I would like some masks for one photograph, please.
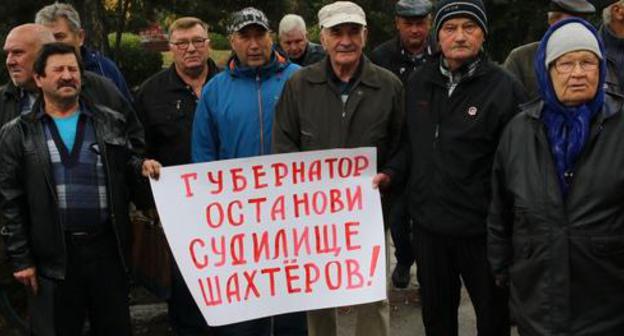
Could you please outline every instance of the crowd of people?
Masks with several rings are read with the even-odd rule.
[[[149,77],[133,95],[114,61],[86,47],[79,15],[70,4],[54,3],[39,10],[31,23],[14,27],[3,42],[10,82],[0,88],[0,231],[12,276],[27,288],[31,335],[81,336],[87,319],[92,335],[131,335],[128,300],[131,240],[129,212],[133,206],[158,221],[147,179],[159,177],[161,167],[282,153],[340,148],[376,147],[379,169],[371,184],[381,190],[384,221],[396,246],[396,268],[387,271],[388,282],[399,289],[409,286],[411,267],[416,264],[426,336],[458,336],[458,311],[461,287],[465,286],[474,308],[479,336],[509,336],[513,319],[522,336],[620,335],[624,333],[624,294],[624,222],[624,157],[616,151],[624,145],[624,96],[620,87],[624,77],[624,0],[606,1],[599,30],[585,20],[598,10],[587,0],[550,0],[547,31],[541,40],[515,48],[501,67],[487,57],[488,17],[483,0],[398,0],[395,6],[396,36],[364,54],[368,34],[365,10],[351,1],[336,1],[319,9],[320,44],[309,42],[305,20],[296,13],[281,18],[275,43],[267,16],[252,6],[231,14],[227,28],[232,55],[221,70],[210,57],[209,26],[198,17],[177,18],[168,29],[172,65]],[[170,324],[175,335],[262,336],[337,336],[336,308],[280,315],[218,327],[207,326],[176,265],[172,259],[170,288],[166,297]],[[390,309],[386,300],[355,306],[357,336],[390,336]]]

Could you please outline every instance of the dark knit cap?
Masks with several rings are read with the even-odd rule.
[[[487,18],[484,3],[480,0],[439,0],[436,5],[435,9],[434,24],[436,36],[444,22],[449,19],[456,17],[468,17],[476,22],[487,36],[488,31],[487,28]]]

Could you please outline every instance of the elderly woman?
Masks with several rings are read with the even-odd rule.
[[[541,41],[535,64],[541,99],[529,104],[508,125],[500,141],[493,170],[493,198],[488,219],[488,256],[499,286],[509,285],[512,305],[521,335],[624,335],[624,124],[621,98],[603,90],[606,74],[605,52],[594,28],[582,19],[567,19],[551,27]]]

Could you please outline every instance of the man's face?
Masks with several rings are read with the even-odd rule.
[[[34,76],[37,86],[41,89],[44,96],[49,99],[60,102],[72,102],[77,100],[81,87],[81,75],[79,66],[75,54],[57,54],[48,57],[44,75],[41,76],[36,74]]]
[[[353,23],[346,23],[327,28],[323,28],[321,35],[321,42],[329,57],[332,62],[337,65],[353,65],[358,62],[362,54],[366,41],[367,32],[366,28],[361,25]]]
[[[289,32],[283,33],[280,37],[280,45],[287,54],[289,58],[294,59],[298,59],[303,56],[304,52],[305,52],[308,41],[305,33],[300,31],[299,29],[294,29]]]
[[[398,16],[395,20],[395,24],[398,31],[400,39],[404,47],[411,49],[420,49],[423,45],[426,39],[431,26],[431,20],[429,16],[419,17],[402,17]]]
[[[173,56],[173,61],[176,67],[180,71],[185,72],[189,70],[205,67],[210,53],[208,35],[206,30],[199,24],[189,29],[177,29],[172,32],[170,38],[170,50]]]
[[[571,14],[563,12],[551,11],[552,12],[548,12],[548,23],[549,25],[553,25],[559,21],[565,19],[565,18],[574,17]]]
[[[594,98],[598,89],[599,77],[599,59],[594,53],[587,51],[576,51],[564,54],[553,62],[550,68],[549,72],[553,87],[559,101],[566,106],[577,106],[587,102]]]
[[[71,30],[68,21],[64,17],[60,17],[49,24],[45,26],[49,28],[57,42],[65,43],[73,46],[78,50],[82,45],[84,41],[84,31],[75,32]]]
[[[485,40],[483,31],[477,23],[470,18],[452,18],[444,22],[439,31],[438,36],[440,47],[445,58],[448,62],[460,66],[470,59],[477,56]]]
[[[33,36],[28,36],[30,35],[23,31],[11,31],[5,41],[3,49],[6,55],[6,66],[11,80],[16,87],[27,87],[33,85],[33,66],[36,56],[39,51],[40,47],[36,42]]]
[[[231,35],[230,40],[231,46],[241,64],[246,67],[260,67],[268,63],[271,57],[272,45],[272,39],[268,31],[261,26],[253,24],[245,27]]]

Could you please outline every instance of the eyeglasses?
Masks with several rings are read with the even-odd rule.
[[[198,49],[205,47],[206,43],[210,41],[208,38],[194,38],[196,39],[188,40],[183,40],[172,42],[169,43],[173,45],[177,48],[181,50],[185,50],[189,48],[190,44],[192,43],[195,48]]]
[[[554,66],[557,72],[562,74],[566,74],[570,73],[575,69],[577,64],[579,65],[582,71],[591,71],[595,70],[599,67],[599,63],[595,61],[582,60],[580,61],[568,61],[556,62]]]

